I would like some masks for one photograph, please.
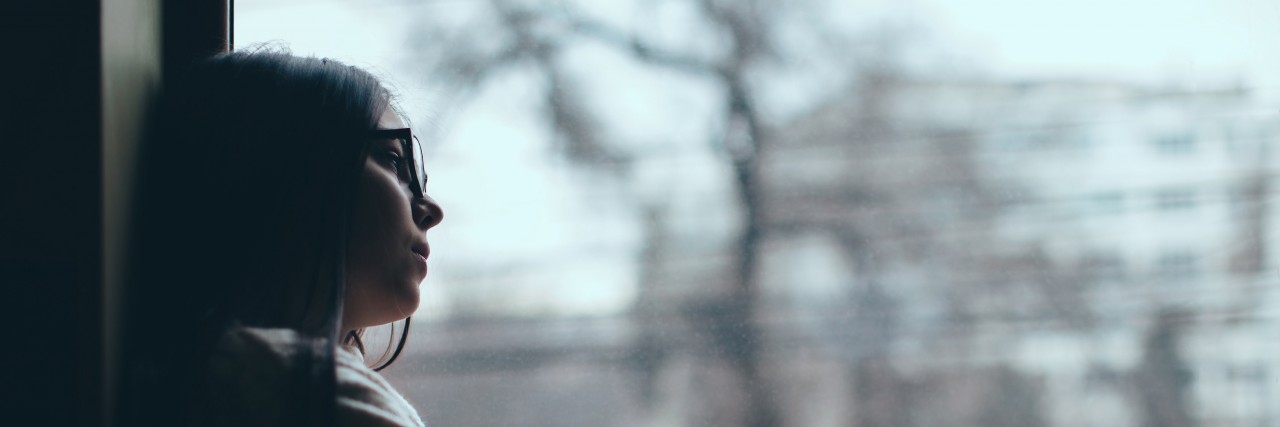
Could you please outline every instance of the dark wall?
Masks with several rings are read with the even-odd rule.
[[[0,277],[5,295],[3,301],[11,360],[3,381],[7,403],[14,409],[5,414],[18,417],[14,425],[94,425],[100,421],[101,353],[102,274],[101,155],[100,3],[96,1],[48,0],[8,2],[0,16],[0,40],[5,40],[0,102],[2,198],[0,210]]]
[[[0,424],[32,426],[105,426],[108,351],[111,347],[112,297],[120,291],[111,286],[103,248],[122,248],[118,226],[127,215],[127,189],[133,148],[150,90],[160,82],[162,71],[227,48],[227,0],[44,0],[8,2],[0,16],[0,39],[5,41],[0,70],[0,192],[0,283],[10,362],[0,378],[6,409]],[[110,249],[113,266],[122,258],[118,251]]]

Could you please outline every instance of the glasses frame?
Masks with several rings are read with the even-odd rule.
[[[419,171],[420,167],[425,169],[425,165],[417,162],[418,158],[414,154],[421,150],[421,144],[417,137],[412,133],[411,128],[400,128],[396,129],[377,129],[369,132],[368,137],[372,140],[394,139],[400,141],[405,158],[404,167],[408,169],[410,190],[416,198],[425,198],[426,175],[425,170]],[[418,145],[416,151],[414,145]]]

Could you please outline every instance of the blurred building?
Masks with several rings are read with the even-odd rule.
[[[782,129],[772,150],[763,154],[776,226],[769,236],[791,257],[769,265],[774,307],[791,305],[790,315],[798,320],[826,309],[805,327],[830,350],[823,356],[855,367],[817,378],[854,383],[884,384],[887,376],[911,389],[891,398],[917,413],[971,414],[988,404],[971,391],[1013,402],[1028,392],[1040,396],[1025,405],[997,405],[1009,412],[994,416],[1010,425],[1275,425],[1277,401],[1268,387],[1277,368],[1269,318],[1275,297],[1274,210],[1269,209],[1274,154],[1268,144],[1280,131],[1280,123],[1239,88],[1185,89],[1084,81],[903,80],[891,74],[869,73],[849,96]],[[800,269],[814,253],[840,253],[847,262]],[[974,414],[967,421],[940,423],[911,418],[914,425],[992,425],[991,418]],[[857,367],[882,358],[877,375],[856,376]],[[882,403],[857,407],[853,411],[902,411]],[[1039,416],[1018,412],[1038,406]],[[965,390],[936,396],[951,386]],[[911,398],[932,393],[935,399]]]

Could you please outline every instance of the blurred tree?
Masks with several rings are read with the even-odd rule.
[[[943,300],[954,324],[925,345],[977,341],[985,321],[1085,319],[1089,318],[1072,272],[1056,268],[1050,259],[998,238],[993,225],[1004,209],[977,156],[982,130],[929,121],[928,115],[900,108],[915,84],[896,58],[906,37],[904,32],[874,31],[866,46],[845,40],[812,47],[822,61],[846,67],[847,84],[816,96],[834,101],[784,125],[771,127],[758,104],[762,94],[755,78],[767,68],[804,67],[781,59],[786,15],[810,4],[747,0],[691,0],[708,35],[723,42],[710,52],[655,41],[643,26],[627,30],[578,8],[574,2],[532,2],[493,0],[475,3],[461,25],[421,25],[414,50],[422,63],[434,64],[431,78],[462,87],[478,86],[501,70],[519,67],[540,75],[544,116],[564,157],[585,168],[615,168],[633,155],[624,144],[603,138],[597,115],[588,107],[561,60],[566,48],[585,41],[600,44],[648,66],[695,76],[720,92],[723,127],[711,140],[728,167],[740,220],[721,292],[698,295],[694,301],[642,301],[639,310],[680,309],[690,328],[674,334],[668,312],[641,313],[636,365],[652,382],[674,346],[698,347],[719,361],[708,372],[728,372],[730,393],[696,397],[714,401],[726,414],[710,421],[718,425],[769,427],[782,425],[784,417],[766,361],[768,346],[789,346],[797,330],[765,330],[766,305],[760,289],[761,246],[770,238],[811,232],[834,238],[856,277],[847,287],[846,299],[832,302],[823,340],[844,348],[859,425],[898,425],[909,420],[911,406],[929,403],[908,399],[911,381],[894,368],[891,349],[903,333],[920,334],[918,319],[907,318],[921,301],[900,302],[904,291]],[[669,249],[660,208],[647,215],[648,242],[642,258],[641,287],[659,280],[663,252]],[[838,170],[816,183],[789,180],[779,165],[792,164],[804,169],[834,161]],[[832,31],[811,20],[792,28],[830,39]],[[644,395],[651,401],[655,384],[646,383]],[[1039,406],[1029,405],[1014,410],[1039,412]],[[1036,414],[1021,414],[1013,419],[1038,419]],[[779,344],[769,344],[770,334],[780,337]],[[644,288],[640,299],[653,298]]]
[[[577,37],[605,43],[645,63],[701,76],[724,91],[724,136],[715,143],[730,165],[742,220],[728,282],[733,284],[726,294],[687,305],[695,327],[707,334],[711,351],[726,361],[745,402],[736,406],[747,413],[731,417],[750,427],[769,427],[779,425],[776,403],[761,366],[761,332],[754,315],[758,301],[757,268],[762,229],[758,152],[767,141],[746,74],[770,49],[770,18],[781,4],[757,0],[743,1],[697,0],[697,5],[708,25],[727,41],[726,54],[709,59],[646,43],[643,39],[576,10],[570,2],[547,5],[494,0],[487,4],[496,20],[449,38],[457,42],[444,45],[433,59],[441,71],[457,80],[477,83],[498,68],[521,62],[532,63],[547,79],[545,100],[549,117],[566,157],[587,165],[618,158],[617,150],[600,141],[592,129],[593,119],[579,103],[572,85],[565,81],[555,61],[557,51]],[[419,36],[439,40],[440,34]],[[496,37],[503,40],[495,45],[489,41]]]
[[[1271,204],[1266,202],[1271,190],[1270,144],[1259,144],[1256,149],[1254,164],[1244,170],[1241,175],[1239,188],[1229,195],[1242,208],[1238,213],[1240,226],[1237,239],[1239,243],[1231,255],[1229,267],[1237,277],[1256,278],[1264,272],[1267,256],[1266,238]],[[1251,302],[1258,298],[1249,298]]]
[[[1188,393],[1193,379],[1192,374],[1181,353],[1179,338],[1183,332],[1181,326],[1194,317],[1184,309],[1162,308],[1155,313],[1152,325],[1143,343],[1143,355],[1140,363],[1133,375],[1133,385],[1142,427],[1193,427],[1197,425],[1188,408]]]

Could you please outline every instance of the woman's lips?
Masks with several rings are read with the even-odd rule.
[[[429,257],[430,253],[429,246],[425,243],[418,243],[411,246],[411,251],[425,259]]]
[[[411,251],[415,254],[419,264],[422,268],[423,274],[424,275],[420,280],[425,277],[428,266],[427,258],[429,257],[430,251],[429,246],[424,243],[417,243],[411,247]]]

